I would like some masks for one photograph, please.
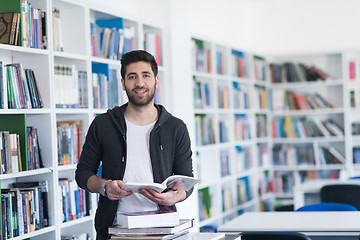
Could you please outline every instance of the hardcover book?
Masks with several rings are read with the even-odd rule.
[[[108,232],[109,234],[124,235],[129,235],[133,236],[138,235],[167,234],[174,234],[185,230],[193,227],[194,225],[194,219],[180,219],[178,225],[173,226],[157,227],[135,228],[127,228],[123,226],[118,225],[110,227],[109,228]]]
[[[176,211],[168,210],[157,210],[153,211],[134,212],[128,213],[117,213],[117,224],[127,228],[137,228],[156,227],[175,226],[179,225],[179,215]]]

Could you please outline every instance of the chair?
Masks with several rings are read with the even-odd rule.
[[[334,184],[332,185],[326,185],[321,188],[320,192],[320,196],[321,202],[325,202],[342,203],[353,205],[358,210],[360,210],[360,185],[354,184]]]
[[[255,231],[257,232],[242,232],[241,235],[241,240],[311,240],[311,238],[304,234],[296,232],[259,232]]]
[[[297,209],[296,211],[357,211],[356,207],[353,206],[349,204],[339,203],[320,203],[316,204],[306,205]]]

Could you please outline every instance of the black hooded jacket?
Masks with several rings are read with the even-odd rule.
[[[89,128],[76,171],[76,181],[81,188],[88,190],[87,185],[88,179],[97,172],[100,162],[102,162],[102,177],[106,179],[119,180],[123,179],[127,159],[126,158],[126,124],[124,114],[127,103],[119,107],[116,107],[96,117]],[[173,116],[161,105],[155,105],[158,111],[158,119],[150,134],[149,143],[154,182],[159,183],[163,181],[169,176],[175,174],[180,175],[193,176],[192,161],[192,152],[190,146],[190,138],[185,123],[181,120]],[[106,239],[107,228],[113,224],[117,210],[118,204],[118,200],[110,200],[106,197],[100,195],[95,220],[95,227],[98,234],[97,239]],[[176,210],[175,205],[170,207],[159,205],[159,209],[169,209]],[[186,193],[186,198],[192,193],[192,189]]]

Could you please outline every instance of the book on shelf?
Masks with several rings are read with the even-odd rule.
[[[61,234],[61,240],[88,240],[89,238],[89,234],[87,233],[73,233],[71,234]]]
[[[8,108],[22,109],[31,108],[43,108],[43,102],[39,90],[37,86],[37,82],[33,70],[23,68],[22,64],[18,63],[5,65],[7,76],[6,75],[7,83],[7,91],[8,95],[7,98],[8,104]]]
[[[48,192],[48,183],[45,181],[34,183],[31,185],[27,183],[24,185],[20,182],[12,185],[12,188],[4,189],[6,188],[1,189],[2,215],[3,227],[3,235],[4,239],[20,236],[27,233],[33,232],[45,227],[49,226]]]
[[[194,219],[180,219],[178,225],[173,226],[157,227],[135,228],[128,228],[118,225],[114,225],[116,226],[109,227],[108,232],[110,234],[135,236],[138,235],[160,235],[173,234],[192,228],[194,225]]]
[[[62,27],[60,13],[60,9],[56,8],[53,8],[52,13],[53,29],[53,33],[54,37],[53,38],[54,50],[60,52],[61,52],[65,49],[63,49],[63,44]]]
[[[116,218],[117,220],[117,224],[127,228],[139,228],[154,227],[175,226],[179,225],[179,216],[178,212],[170,210],[155,210],[153,211],[134,212],[126,213],[118,213]]]
[[[330,78],[329,74],[328,74],[315,65],[309,66],[305,64],[301,63],[285,62],[286,63],[277,64],[273,63],[269,64],[270,69],[271,83],[282,83],[289,82],[287,83],[302,82],[306,82],[322,80],[326,80]]]
[[[328,164],[341,164],[345,163],[345,158],[338,150],[331,146],[320,146],[320,152],[321,156],[320,157],[323,163]]]
[[[68,121],[57,121],[56,123],[57,133],[58,165],[67,165],[74,164],[78,163],[80,157],[81,151],[82,146],[84,142],[84,138],[83,121],[81,120],[70,120]]]
[[[16,40],[16,33],[17,25],[19,24],[18,17],[21,13],[11,12],[8,12],[4,13],[0,13],[0,27],[1,31],[0,36],[0,43],[2,44],[6,44],[15,45],[16,43],[15,38]]]
[[[122,188],[128,191],[136,192],[140,189],[144,188],[145,189],[152,189],[158,192],[162,192],[167,189],[170,189],[175,183],[180,182],[180,183],[177,188],[182,190],[189,191],[193,186],[199,182],[199,180],[198,180],[193,177],[182,175],[172,175],[167,178],[161,183],[152,183],[130,182],[125,182],[125,186]]]

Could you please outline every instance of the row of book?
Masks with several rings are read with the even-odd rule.
[[[240,51],[234,50],[232,50],[231,53],[232,69],[231,71],[232,75],[240,78],[249,78],[250,75],[249,70],[248,58],[246,53]]]
[[[195,122],[196,136],[196,142],[197,146],[207,145],[216,143],[215,142],[215,135],[213,125],[213,120],[212,118],[202,114],[196,114],[195,116],[196,124]]]
[[[2,33],[0,36],[0,43],[33,48],[46,49],[47,47],[46,17],[46,12],[40,9],[34,8],[30,2],[26,0],[21,1],[20,12],[6,12],[0,13],[0,18],[2,23],[3,29]]]
[[[220,119],[218,125],[219,123],[219,139],[220,143],[227,142],[230,140],[229,133],[229,125],[228,120],[224,119]]]
[[[159,66],[163,66],[161,42],[161,35],[154,32],[146,32],[144,38],[144,50],[145,50],[154,56],[156,61]]]
[[[311,145],[299,145],[295,146],[281,145],[276,145],[273,149],[273,165],[278,166],[292,166],[307,165],[311,165],[315,166],[316,163],[313,146]],[[342,164],[346,161],[344,157],[334,146],[319,146],[319,163],[323,165],[334,164]]]
[[[234,136],[236,141],[240,141],[244,140],[251,139],[251,125],[247,116],[248,115],[240,114],[236,114],[235,117],[234,122]]]
[[[249,170],[253,167],[253,158],[252,154],[251,149],[247,148],[244,148],[240,146],[235,146],[235,168],[232,169],[234,169],[236,173],[240,173],[244,171]]]
[[[287,116],[283,118],[277,118],[272,121],[273,138],[296,138],[319,137],[344,136],[344,130],[336,123],[330,119],[321,121],[319,118],[315,118],[311,119]]]
[[[56,125],[57,127],[57,143],[58,161],[58,165],[66,165],[77,164],[79,160],[83,143],[84,143],[84,128],[82,120],[74,120],[72,121],[57,121]]]
[[[228,151],[221,151],[220,154],[220,163],[221,173],[221,177],[223,177],[231,175],[231,165],[229,153]]]
[[[239,83],[234,81],[233,84],[233,90],[234,104],[234,108],[237,109],[249,109],[251,105],[251,98],[252,94],[250,90],[246,87],[244,87],[240,84]]]
[[[93,100],[94,108],[100,108],[105,109],[114,107],[120,105],[123,98],[124,92],[121,88],[121,84],[120,79],[116,70],[111,69],[108,76],[102,73],[92,73],[93,93]]]
[[[271,83],[278,83],[305,82],[322,80],[326,80],[330,78],[329,74],[326,73],[318,67],[314,65],[310,66],[302,63],[286,62],[287,63],[278,64],[272,63],[269,65],[270,69]]]
[[[259,56],[254,55],[256,56],[253,57],[254,73],[254,79],[257,81],[265,81],[266,79],[266,63],[264,58]]]
[[[254,99],[252,106],[255,109],[267,109],[268,107],[268,96],[266,88],[263,86],[255,86],[254,93],[255,96]]]
[[[83,189],[79,188],[75,180],[70,180],[66,178],[60,178],[58,187],[59,195],[59,206],[61,209],[61,214],[60,218],[61,222],[67,222],[73,220],[82,218],[90,215],[91,209],[91,197],[89,192]]]
[[[9,239],[42,229],[51,225],[49,213],[49,198],[48,181],[42,181],[40,182],[17,182],[12,184],[11,188],[2,188],[1,191],[2,226],[2,239]]]
[[[232,191],[231,187],[224,186],[222,189],[221,193],[222,205],[222,211],[224,212],[233,209],[234,204],[233,203]]]
[[[360,122],[352,122],[351,127],[351,133],[353,136],[360,135]]]
[[[273,178],[270,176],[268,171],[263,171],[265,172],[261,172],[258,177],[258,182],[259,186],[258,187],[258,191],[260,196],[264,196],[266,194],[270,192],[274,192],[275,190],[274,185]]]
[[[64,50],[63,47],[64,47],[63,44],[62,27],[60,13],[60,9],[56,8],[53,8],[52,13],[53,32],[54,36],[53,37],[54,51],[62,52]]]
[[[227,86],[225,85],[220,86],[219,84],[218,89],[218,107],[224,109],[229,109],[229,90]]]
[[[8,107],[12,109],[40,108],[44,107],[40,92],[37,86],[36,78],[33,70],[23,68],[22,63],[6,64],[5,67],[6,74],[7,92],[7,97]],[[1,71],[0,75],[3,73]]]
[[[275,166],[293,166],[291,167],[302,165],[315,165],[315,159],[314,150],[312,145],[298,145],[294,146],[290,145],[275,145],[273,148],[272,154],[273,164]]]
[[[212,64],[213,60],[212,59],[210,46],[205,42],[201,40],[192,38],[192,67],[193,71],[209,73],[213,72],[212,71]]]
[[[98,57],[111,59],[116,60],[120,60],[123,54],[130,51],[135,49],[135,26],[129,26],[125,27],[122,18],[117,18],[115,19],[111,19],[97,20],[91,23],[91,37],[92,55]]]
[[[199,189],[198,192],[199,213],[199,220],[202,221],[208,219],[212,217],[214,213],[213,212],[213,208],[212,204],[213,198],[210,187],[204,187],[206,188]]]
[[[37,129],[29,125],[26,129],[26,139],[21,140],[18,134],[7,131],[0,131],[0,155],[1,165],[0,174],[5,174],[14,173],[42,168],[44,167],[43,161],[41,153],[39,137],[38,136]],[[21,153],[20,141],[25,141],[26,145],[25,152]]]
[[[352,148],[354,149],[352,150],[353,154],[353,163],[358,164],[360,164],[360,147],[358,146]]]
[[[256,137],[259,138],[266,137],[268,136],[267,123],[267,118],[266,114],[257,114],[256,117]]]
[[[274,89],[272,93],[272,108],[274,111],[289,110],[298,110],[321,109],[332,108],[335,106],[326,99],[319,93],[297,93],[293,91],[286,90],[280,89]]]
[[[275,175],[274,184],[275,182],[275,192],[281,194],[291,194],[293,191],[293,187],[295,183],[294,175],[292,173],[278,172]]]
[[[208,82],[204,81],[200,81],[194,76],[193,75],[194,85],[194,107],[199,109],[202,108],[206,108],[211,107],[211,101],[210,90],[211,86]]]
[[[224,52],[220,50],[218,50],[215,52],[216,58],[216,68],[217,74],[226,74],[227,70],[226,69],[226,56]]]
[[[88,100],[87,79],[87,72],[83,71],[78,71],[74,65],[67,65],[55,64],[54,69],[55,95],[55,102],[56,108],[83,108],[88,107]]]
[[[354,89],[350,90],[350,106],[353,108],[360,108],[360,89]]]
[[[252,200],[253,197],[252,196],[251,185],[250,180],[248,176],[243,176],[245,177],[237,178],[236,183],[237,202],[238,204],[242,204],[251,200]]]

